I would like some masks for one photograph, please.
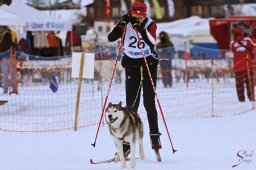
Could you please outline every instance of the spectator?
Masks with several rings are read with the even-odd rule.
[[[30,52],[28,47],[27,40],[25,38],[21,38],[19,41],[19,46],[21,51],[27,54],[31,53]]]
[[[256,27],[252,30],[251,37],[251,38],[254,44],[255,43],[256,45]],[[254,80],[256,80],[256,64],[254,61],[254,69],[253,67],[254,73]],[[256,56],[256,47],[253,48],[253,54],[255,58]]]
[[[6,32],[3,37],[2,42],[0,49],[0,53],[2,53],[2,55],[0,57],[1,61],[2,79],[2,83],[4,90],[5,95],[8,91],[9,83],[8,75],[9,77],[10,61],[10,51],[8,51],[12,48],[17,49],[17,45],[12,41],[12,35],[10,32]],[[17,81],[16,74],[16,63],[12,63],[11,73],[12,91],[10,92],[18,94],[17,93],[17,84],[16,79]]]
[[[254,60],[253,49],[255,45],[249,37],[245,37],[242,32],[243,32],[241,28],[237,27],[235,28],[237,29],[233,30],[234,34],[234,41],[231,42],[230,47],[234,55],[234,60],[233,58],[234,64],[234,69],[235,75],[236,87],[238,99],[241,102],[245,102],[245,98],[244,91],[245,91],[244,84],[246,85],[248,99],[251,101],[255,101],[254,90],[254,85],[253,66]]]
[[[171,88],[172,86],[173,81],[172,74],[172,60],[174,57],[175,51],[173,43],[170,40],[168,35],[166,32],[162,31],[161,33],[160,31],[159,37],[160,41],[156,46],[159,56],[162,58],[160,62],[161,73],[162,75],[162,80],[165,88],[166,87],[169,85]]]
[[[69,50],[72,49],[74,51],[81,51],[81,40],[80,36],[77,31],[75,26],[73,24],[72,29],[72,31],[68,31],[66,37],[66,42],[65,44],[67,49],[67,53],[70,54],[71,51]]]

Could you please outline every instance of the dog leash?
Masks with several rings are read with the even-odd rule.
[[[140,84],[138,89],[137,94],[136,96],[133,104],[132,107],[133,108],[135,104],[137,99],[142,85],[143,79],[143,68],[141,65],[140,70],[140,76],[141,74],[140,79]]]

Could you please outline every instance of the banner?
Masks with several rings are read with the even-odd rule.
[[[147,7],[147,16],[150,17],[151,17],[151,6],[149,2],[149,0],[146,0],[144,1]]]
[[[157,0],[153,0],[153,4],[155,12],[156,18],[158,19],[162,19],[163,17],[159,3]]]
[[[171,17],[173,17],[175,13],[175,9],[174,5],[173,0],[167,0],[168,5],[169,15]]]
[[[184,42],[184,48],[183,59],[186,60],[190,60],[191,58],[189,51],[188,44],[187,42]]]
[[[121,15],[127,14],[128,13],[127,6],[124,0],[121,0]]]
[[[111,10],[110,12],[111,8],[111,4],[110,0],[106,0],[105,3],[105,15],[106,17],[110,17],[110,16]]]
[[[71,30],[71,26],[72,27],[70,23],[66,22],[48,22],[32,21],[28,21],[30,22],[26,22],[26,30],[29,31],[66,31]]]

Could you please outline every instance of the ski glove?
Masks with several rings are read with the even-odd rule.
[[[132,23],[133,28],[140,32],[141,31],[145,29],[145,24],[139,22],[139,21],[136,17],[132,17],[130,22]]]
[[[129,21],[130,23],[131,17],[127,14],[126,14],[122,16],[121,20],[120,20],[118,25],[121,27],[128,23]]]

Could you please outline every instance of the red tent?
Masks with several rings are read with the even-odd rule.
[[[223,19],[212,19],[209,21],[210,27],[210,32],[211,34],[217,42],[219,48],[223,50],[228,50],[230,45],[232,29],[232,24],[237,23],[239,23],[239,25],[242,25],[246,27],[252,27],[256,26],[256,16],[230,16],[230,17]]]

